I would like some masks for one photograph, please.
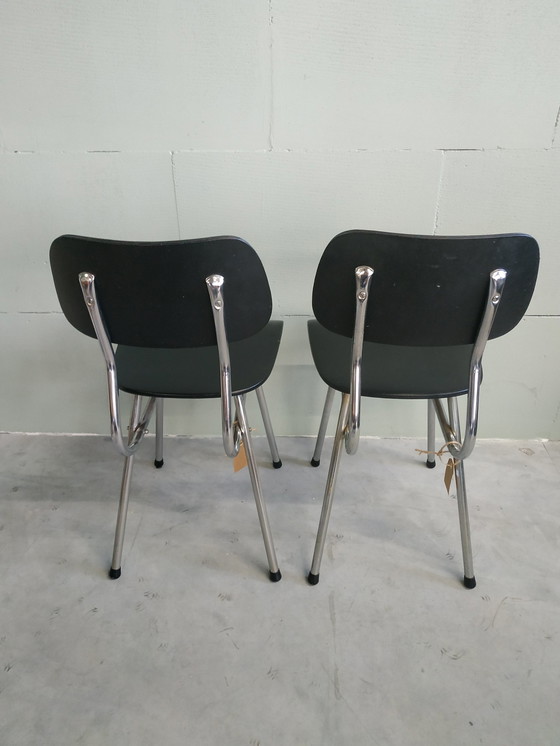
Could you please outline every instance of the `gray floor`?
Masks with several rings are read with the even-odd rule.
[[[307,465],[314,443],[309,439],[279,438],[284,467],[277,472],[268,465],[265,440],[258,438],[256,445],[283,581],[272,585],[266,577],[264,552],[246,469],[234,475],[216,439],[166,439],[165,468],[157,472],[151,465],[153,441],[143,444],[135,469],[121,580],[107,579],[120,477],[120,461],[106,438],[0,435],[1,469],[0,742],[5,746],[24,744],[245,745],[249,746],[334,744],[530,746],[560,743],[560,473],[560,444],[481,440],[467,465],[477,589],[464,590],[455,499],[444,492],[442,467],[428,471],[414,448],[424,446],[415,440],[363,440],[358,456],[343,459],[319,586],[306,584],[328,459],[316,470]]]

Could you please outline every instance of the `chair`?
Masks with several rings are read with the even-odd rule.
[[[125,459],[110,578],[120,577],[125,525],[134,455],[142,439],[154,409],[156,409],[156,468],[163,465],[163,399],[168,398],[221,398],[222,436],[226,455],[234,458],[244,447],[272,582],[281,579],[254,455],[245,404],[246,393],[256,391],[275,468],[281,465],[262,386],[272,372],[282,333],[282,321],[271,321],[272,301],[269,285],[262,263],[253,248],[240,238],[220,237],[164,242],[128,242],[64,235],[54,240],[50,252],[51,267],[60,304],[67,319],[78,331],[98,339],[106,363],[111,434],[114,445]],[[128,436],[124,438],[119,405],[120,390],[134,395]],[[142,396],[148,398],[142,412]]]
[[[428,403],[428,467],[435,466],[435,421],[436,415],[454,466],[464,567],[464,586],[475,588],[463,462],[473,450],[476,441],[483,353],[487,340],[504,335],[516,326],[527,309],[536,281],[539,259],[538,244],[532,237],[520,234],[453,237],[407,235],[357,230],[338,234],[328,245],[317,268],[313,291],[313,309],[316,318],[309,321],[308,330],[313,358],[318,374],[329,387],[311,465],[318,466],[335,390],[343,393],[311,569],[307,581],[317,585],[343,443],[348,454],[356,453],[359,441],[361,396],[400,399],[426,399]],[[462,440],[458,410],[458,397],[467,395],[465,436]]]

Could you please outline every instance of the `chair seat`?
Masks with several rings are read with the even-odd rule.
[[[364,342],[362,361],[362,395],[370,397],[405,399],[447,398],[467,393],[471,357],[473,345],[434,347],[417,347]],[[349,394],[353,339],[328,331],[314,319],[308,322],[309,339],[314,362],[320,376],[329,387]]]
[[[166,398],[220,398],[220,373],[217,346],[182,349],[134,347],[119,345],[115,354],[120,389],[129,393]],[[233,393],[237,395],[256,389],[266,381],[272,371],[279,347],[283,325],[283,321],[270,321],[260,332],[249,338],[229,344]]]

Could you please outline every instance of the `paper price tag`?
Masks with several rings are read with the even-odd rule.
[[[233,462],[233,468],[235,473],[247,466],[247,458],[245,449],[243,441],[241,442],[237,456],[234,457]]]
[[[448,494],[449,494],[452,480],[455,476],[456,467],[459,462],[452,457],[448,459],[444,475],[444,483]],[[461,444],[457,441],[451,441],[445,443],[439,451],[431,451],[418,449],[414,449],[421,454],[432,455],[436,456],[441,460],[444,453],[449,453],[447,447],[451,445],[461,448]]]
[[[455,475],[455,468],[457,463],[453,458],[449,458],[446,467],[444,475],[444,482],[448,495],[450,491],[451,483]]]

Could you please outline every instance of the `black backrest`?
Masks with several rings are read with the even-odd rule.
[[[241,239],[233,237],[217,237],[167,242],[128,242],[64,235],[54,241],[50,250],[51,267],[58,296],[63,312],[71,324],[86,335],[95,336],[78,279],[79,273],[88,272],[94,275],[98,300],[111,340],[116,343],[134,346],[157,347],[195,347],[216,344],[216,338],[211,306],[205,278],[212,274],[224,275],[224,304],[226,329],[230,342],[253,335],[265,326],[271,316],[272,304],[270,289],[262,263],[253,248]]]
[[[419,346],[444,346],[474,343],[488,295],[490,272],[495,269],[507,269],[507,278],[502,299],[490,336],[494,338],[507,333],[520,321],[528,306],[536,282],[539,260],[539,248],[534,238],[521,234],[451,237],[409,235],[356,230],[338,234],[328,245],[318,265],[313,292],[313,310],[318,321],[329,330],[349,337],[353,335],[355,311],[355,268],[363,264],[374,268],[366,318],[365,340],[372,342]]]

